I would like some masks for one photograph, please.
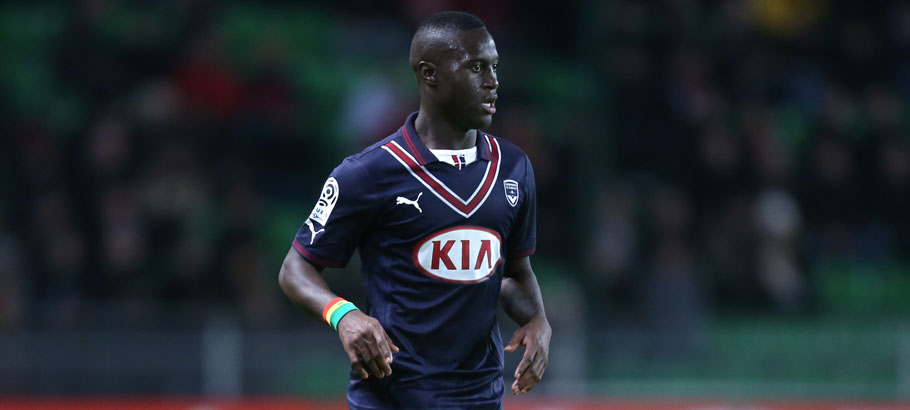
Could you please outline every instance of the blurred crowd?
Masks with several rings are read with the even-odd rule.
[[[5,23],[36,43],[21,41],[25,56],[16,62],[28,72],[19,77],[10,69],[6,85],[40,83],[22,94],[44,92],[43,107],[36,113],[27,112],[27,102],[9,92],[3,133],[10,149],[5,150],[0,239],[3,271],[0,302],[0,325],[41,327],[193,325],[215,310],[240,312],[253,322],[273,322],[281,303],[273,289],[277,266],[265,256],[261,225],[266,223],[263,204],[271,176],[293,171],[305,175],[322,161],[298,161],[319,147],[305,127],[306,108],[290,84],[280,52],[263,43],[242,73],[228,61],[228,47],[218,26],[218,10],[205,1],[144,4],[86,0],[69,5],[8,5]],[[286,226],[289,238],[297,227]]]
[[[587,265],[589,292],[603,296],[620,327],[638,325],[667,335],[668,345],[680,334],[695,335],[709,317],[746,313],[812,317],[859,308],[885,317],[907,311],[905,287],[908,279],[906,256],[910,250],[910,158],[907,114],[910,83],[910,7],[906,2],[863,2],[758,0],[713,2],[666,1],[655,4],[631,1],[610,1],[602,13],[604,50],[594,63],[609,80],[610,166],[613,176],[599,193],[593,216],[595,224]]]
[[[421,17],[439,9],[458,8],[475,13],[487,22],[503,57],[501,109],[491,131],[525,148],[536,167],[540,198],[539,261],[543,288],[557,278],[582,289],[590,309],[604,309],[601,325],[646,326],[674,335],[699,328],[707,316],[732,312],[818,314],[831,307],[824,290],[838,288],[832,272],[869,275],[843,266],[901,267],[910,245],[910,155],[906,114],[910,93],[910,5],[899,2],[732,0],[717,2],[691,0],[579,2],[552,11],[521,2],[437,1],[341,2],[332,6],[282,3],[259,5],[205,1],[137,3],[91,0],[69,4],[16,2],[1,6],[0,130],[5,145],[0,158],[0,328],[62,328],[96,326],[193,326],[214,312],[225,312],[252,326],[280,326],[298,315],[277,289],[277,271],[294,233],[310,210],[325,176],[343,157],[394,131],[417,104],[416,88],[406,62],[411,32]],[[339,286],[357,289],[360,279],[353,275]],[[906,269],[884,269],[907,281]]]
[[[295,233],[311,209],[326,175],[346,156],[393,132],[417,106],[416,86],[406,60],[410,38],[420,19],[446,5],[407,1],[382,3],[350,1],[327,6],[313,2],[261,5],[239,2],[227,4],[205,0],[140,3],[100,0],[72,2],[16,2],[0,5],[0,87],[0,126],[5,148],[0,154],[0,329],[39,329],[195,327],[214,317],[228,317],[248,327],[306,323],[277,288],[277,272]],[[343,292],[357,292],[360,280],[354,268],[329,280]],[[479,6],[491,27],[509,16],[505,6]]]

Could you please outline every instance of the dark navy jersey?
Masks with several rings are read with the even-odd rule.
[[[362,259],[362,281],[369,304],[369,315],[377,319],[401,351],[394,355],[393,376],[363,380],[352,370],[348,399],[351,408],[500,408],[504,389],[502,377],[503,349],[495,314],[506,260],[532,255],[536,242],[536,191],[532,167],[526,155],[512,143],[477,131],[478,160],[460,169],[439,161],[421,141],[414,128],[414,112],[399,131],[343,161],[328,177],[316,206],[292,243],[301,256],[314,264],[331,267],[343,267],[357,248]]]

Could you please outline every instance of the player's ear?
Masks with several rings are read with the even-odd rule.
[[[418,64],[417,71],[418,75],[426,84],[431,86],[435,86],[437,82],[437,71],[436,66],[434,63],[426,61],[420,61]]]

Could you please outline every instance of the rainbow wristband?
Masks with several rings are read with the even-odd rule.
[[[354,304],[342,298],[338,297],[327,304],[323,311],[323,319],[337,331],[338,322],[347,314],[354,310],[359,310]]]

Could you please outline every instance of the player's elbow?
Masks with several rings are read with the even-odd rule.
[[[287,268],[287,260],[282,265],[279,271],[278,280],[279,286],[286,294],[289,280],[288,277],[289,276]]]
[[[291,249],[283,262],[279,272],[278,279],[279,285],[284,292],[289,295],[299,288],[308,286],[321,271],[323,269],[313,265],[299,255],[295,250]]]
[[[295,279],[295,270],[293,266],[295,262],[291,259],[290,253],[284,260],[280,269],[278,277],[278,281],[279,285],[283,292],[287,293],[294,287]]]

